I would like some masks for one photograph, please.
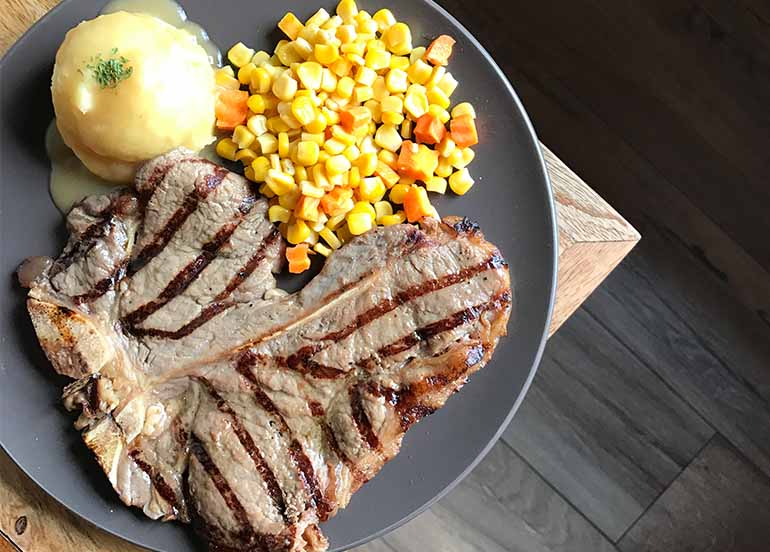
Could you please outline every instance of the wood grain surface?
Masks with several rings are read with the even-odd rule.
[[[572,314],[634,246],[639,239],[639,233],[567,167],[549,150],[542,146],[556,199],[559,222],[559,267],[557,297],[551,329],[552,334]],[[133,552],[140,550],[94,528],[69,513],[42,492],[0,451],[0,552],[14,548],[2,535],[8,536],[23,552],[54,550],[58,552],[81,552],[88,551]],[[4,0],[4,9],[0,11],[0,55],[4,53],[28,27],[56,4],[56,0]],[[553,494],[557,507],[563,509],[566,524],[561,530],[574,535],[591,550],[611,550],[612,546],[571,506]],[[522,464],[510,450],[497,450],[506,445],[498,444],[488,462],[512,462],[525,479],[546,489],[548,485]],[[509,504],[511,519],[521,519],[524,527],[530,525],[533,505],[524,503],[520,512],[515,511],[522,503],[515,500]],[[408,549],[398,547],[400,532],[385,540],[365,546],[367,552]],[[543,531],[534,550],[566,550],[549,541],[552,537]],[[455,492],[467,497],[471,489],[479,490],[477,481],[472,478]],[[454,494],[439,509],[464,508],[465,499],[454,501]],[[401,531],[407,531],[421,521],[420,517]],[[443,517],[440,513],[429,512],[423,515]],[[481,547],[467,550],[495,550]],[[504,524],[507,518],[499,518],[498,523]]]

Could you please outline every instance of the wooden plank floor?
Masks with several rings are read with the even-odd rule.
[[[550,342],[534,384],[503,440],[469,478],[430,511],[384,539],[359,549],[366,552],[459,551],[567,551],[676,552],[680,551],[757,552],[770,550],[770,186],[770,4],[760,0],[543,1],[535,3],[441,1],[481,40],[514,84],[544,142],[641,231],[643,241]]]

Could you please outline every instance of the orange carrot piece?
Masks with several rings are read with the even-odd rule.
[[[427,195],[427,191],[421,186],[412,185],[404,197],[403,202],[404,211],[409,222],[417,222],[425,216],[429,216],[432,212],[430,209],[430,202]]]
[[[427,146],[420,144],[419,145],[407,140],[403,142],[397,163],[396,169],[399,175],[406,177],[424,181],[431,176],[432,176],[438,164],[438,152],[430,149]]]
[[[417,143],[434,144],[440,143],[443,139],[446,133],[445,126],[438,117],[430,113],[426,113],[417,120],[414,133]]]
[[[237,126],[245,123],[249,111],[247,103],[249,96],[248,91],[242,90],[220,89],[217,98],[215,106],[216,124],[217,128],[221,130],[232,130]]]
[[[450,134],[452,139],[459,148],[469,147],[478,143],[478,137],[476,127],[473,118],[470,114],[466,114],[453,118],[450,122]]]
[[[307,270],[310,266],[310,260],[308,255],[309,251],[309,245],[306,243],[302,243],[286,249],[286,257],[289,262],[289,272],[293,274],[298,274]]]
[[[456,42],[453,38],[447,35],[440,35],[428,46],[423,56],[423,60],[427,61],[435,66],[440,65],[444,66],[448,65],[449,59],[451,57],[453,47]]]

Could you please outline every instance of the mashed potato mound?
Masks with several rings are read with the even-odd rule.
[[[180,146],[197,151],[213,141],[215,98],[214,73],[206,53],[192,35],[151,16],[124,12],[116,12],[83,22],[68,32],[57,53],[52,80],[52,96],[59,130],[65,142],[91,171],[101,177],[116,182],[131,182],[138,164]],[[99,63],[111,60],[117,65],[119,78],[105,81],[96,71]]]

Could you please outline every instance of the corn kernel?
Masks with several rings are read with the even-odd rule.
[[[285,208],[293,211],[298,203],[300,196],[299,188],[297,187],[284,194],[279,196],[278,197],[279,204]]]
[[[402,113],[390,112],[383,112],[381,117],[382,123],[396,126],[400,125],[403,121],[404,117]]]
[[[446,124],[450,119],[450,115],[448,111],[439,106],[434,104],[430,104],[429,107],[428,112],[432,115],[438,118],[442,123]]]
[[[280,131],[286,132],[293,129],[299,129],[302,125],[294,116],[292,109],[292,103],[288,101],[280,102],[277,107],[279,115],[279,119],[284,123],[286,128],[282,129],[277,129],[279,133]]]
[[[437,85],[444,93],[446,96],[450,97],[456,89],[459,83],[453,76],[450,72],[446,72],[444,76],[440,79]]]
[[[276,153],[272,153],[268,156],[270,163],[270,167],[277,171],[281,171],[280,156]]]
[[[359,33],[359,38],[365,35],[375,35],[378,30],[378,26],[377,22],[371,19],[363,21],[359,21],[357,26],[357,30]]]
[[[401,147],[402,139],[394,125],[384,124],[377,129],[374,140],[376,144],[388,151],[395,152]]]
[[[249,148],[245,148],[238,151],[235,155],[235,160],[241,162],[244,166],[249,167],[252,162],[258,157],[258,154],[253,150]]]
[[[422,60],[423,57],[426,50],[426,48],[422,46],[416,47],[410,52],[409,57],[410,64],[414,64],[418,60]]]
[[[337,85],[336,92],[339,96],[343,98],[347,98],[351,96],[355,85],[355,81],[351,78],[347,76],[343,76],[343,77],[339,79]]]
[[[325,141],[323,147],[326,152],[331,155],[341,155],[347,145],[336,138],[330,138]]]
[[[443,195],[446,191],[447,185],[447,179],[436,176],[433,176],[426,179],[425,184],[426,189],[431,192],[435,192]]]
[[[353,53],[349,53],[344,56],[350,61],[353,66],[365,66],[365,59],[360,55]]]
[[[320,163],[325,164],[325,163],[328,159],[330,156],[326,151],[322,150],[319,152],[319,156],[318,163]]]
[[[317,112],[312,100],[306,96],[302,96],[298,97],[295,97],[291,104],[291,112],[295,119],[302,125],[306,125],[312,122],[317,117]]]
[[[389,9],[384,8],[377,11],[371,18],[378,24],[378,31],[383,32],[396,23],[396,20],[393,14]]]
[[[278,170],[272,168],[268,170],[267,177],[265,181],[273,192],[280,196],[292,191],[296,189],[297,187],[292,177]]]
[[[311,230],[304,220],[298,219],[293,223],[288,225],[286,239],[292,244],[298,244],[303,242],[310,237]]]
[[[301,219],[306,221],[317,222],[319,214],[318,209],[320,200],[318,198],[302,195],[299,199],[293,213],[297,219]]]
[[[221,157],[227,159],[231,161],[235,161],[235,155],[239,146],[230,138],[224,138],[217,143],[216,150],[217,154]]]
[[[336,36],[343,44],[347,44],[351,43],[356,40],[357,36],[356,29],[354,25],[350,24],[345,24],[338,27],[336,31]]]
[[[327,222],[327,227],[319,231],[320,237],[334,250],[339,249],[342,244],[341,242],[334,233],[333,230],[328,227],[328,224],[335,218],[339,218],[338,224],[344,221],[344,214],[338,217],[334,217]]]
[[[407,118],[401,123],[400,133],[403,139],[409,139],[412,134],[413,120]]]
[[[352,235],[360,235],[371,229],[373,225],[371,218],[367,213],[357,212],[351,212],[346,216],[347,225],[349,230]]]
[[[389,198],[392,203],[398,204],[402,204],[405,197],[410,188],[410,185],[400,183],[395,185],[390,189]]]
[[[334,125],[332,128],[332,137],[342,142],[346,146],[350,146],[355,144],[356,139],[353,135],[345,131],[342,127],[338,125]]]
[[[455,143],[448,134],[444,138],[436,147],[436,149],[442,157],[447,158],[454,151],[456,146]]]
[[[316,243],[313,247],[313,250],[325,257],[328,257],[332,252],[333,251],[329,248],[320,243]]]
[[[327,120],[324,113],[320,112],[316,116],[316,117],[313,121],[305,125],[305,129],[310,133],[316,134],[320,134],[324,131],[327,126]]]
[[[403,100],[398,96],[389,96],[381,100],[381,108],[383,112],[403,113]]]
[[[354,0],[341,0],[337,6],[336,11],[337,15],[344,20],[352,20],[358,13],[358,9],[356,4]]]
[[[475,156],[475,152],[469,147],[465,147],[467,148],[457,149],[448,158],[450,162],[455,168],[460,169],[464,168],[471,163]],[[459,155],[456,155],[455,152],[459,152]]]
[[[376,71],[390,67],[391,53],[383,50],[371,49],[365,54],[365,61],[366,67],[370,68],[375,71]]]
[[[393,169],[396,170],[398,160],[398,156],[396,153],[383,149],[378,153],[378,160],[382,162]]]
[[[418,90],[411,90],[416,85],[412,85],[407,93],[404,100],[404,107],[406,111],[414,120],[418,119],[428,111],[429,106],[429,102],[425,93],[425,92]]]
[[[247,101],[247,105],[251,112],[256,114],[260,114],[264,113],[265,109],[265,102],[263,97],[259,94],[254,94],[249,97]]]
[[[458,195],[463,195],[474,185],[474,181],[466,168],[464,168],[452,174],[449,178],[449,186],[452,190],[452,191]]]
[[[453,169],[452,165],[447,158],[440,157],[437,167],[435,170],[435,175],[443,178],[447,178],[451,176]]]
[[[319,63],[326,65],[330,65],[339,59],[339,50],[337,46],[330,44],[316,44],[314,47],[314,56]]]
[[[249,62],[241,67],[238,71],[237,77],[240,84],[247,85],[250,83],[250,78],[252,71],[256,69],[256,67],[253,63]]]
[[[425,84],[430,78],[433,72],[432,67],[421,59],[418,59],[410,65],[407,71],[408,78],[410,82],[418,84]]]
[[[305,23],[306,27],[319,27],[331,18],[329,14],[324,8],[320,8],[315,14],[308,19]]]
[[[377,76],[376,72],[372,69],[368,67],[362,66],[357,69],[355,75],[355,81],[363,85],[367,86],[371,86],[374,82]]]
[[[288,134],[285,132],[280,132],[278,135],[278,145],[277,152],[280,157],[284,157],[288,156],[289,151],[289,143]]]
[[[250,117],[247,121],[247,126],[250,131],[257,137],[267,132],[267,118],[263,115],[255,115]]]
[[[404,56],[392,56],[390,62],[389,67],[392,69],[397,69],[407,71],[410,65],[409,59]]]
[[[300,32],[304,26],[296,16],[293,13],[289,12],[278,22],[278,28],[286,34],[292,40],[296,39]]]
[[[220,73],[231,77],[235,77],[235,72],[232,66],[228,65],[227,64],[226,66],[219,68],[215,71],[215,75]]]
[[[246,126],[242,125],[238,125],[234,130],[232,138],[239,148],[248,148],[254,141],[256,137]]]
[[[358,194],[361,199],[372,203],[380,201],[386,193],[386,187],[382,180],[379,176],[363,178],[358,187]]]
[[[239,68],[251,61],[251,59],[254,54],[254,50],[247,47],[241,42],[238,42],[228,51],[227,56],[232,64]]]
[[[324,190],[308,181],[300,181],[300,191],[302,195],[312,198],[319,199],[323,198],[325,194]]]
[[[345,58],[341,57],[330,66],[330,69],[339,77],[343,77],[349,74],[352,68],[352,63]]]
[[[400,211],[395,214],[383,216],[378,222],[384,226],[388,226],[400,224],[404,223],[407,220],[403,211]]]
[[[358,147],[354,144],[349,146],[343,151],[343,155],[352,163],[357,160],[360,155],[360,151]]]
[[[386,201],[379,201],[374,203],[374,207],[376,214],[376,222],[380,224],[380,222],[384,216],[391,216],[393,213],[392,205]]]
[[[399,174],[391,167],[382,161],[378,161],[377,167],[375,173],[382,179],[385,186],[389,189],[398,183],[400,179]]]
[[[256,138],[260,145],[260,150],[263,155],[274,153],[278,150],[278,141],[277,137],[272,134],[268,133],[264,133]]]
[[[382,38],[388,48],[393,54],[400,55],[406,55],[410,53],[412,49],[412,40],[410,28],[405,24],[401,22],[397,22],[388,28],[383,33]]]
[[[302,84],[306,89],[314,91],[320,89],[322,78],[322,67],[318,62],[308,61],[300,64],[297,71],[297,74]]]
[[[352,98],[354,102],[359,103],[363,103],[373,98],[373,92],[371,86],[355,86]]]
[[[267,63],[270,58],[270,54],[264,51],[260,50],[255,53],[252,57],[251,61],[256,67],[260,67],[264,64]]]
[[[320,149],[318,143],[313,141],[303,141],[305,140],[299,142],[297,149],[297,157],[299,164],[306,166],[310,166],[317,163]]]
[[[368,152],[366,153],[362,153],[356,161],[356,165],[359,169],[362,176],[367,177],[373,175],[377,167],[378,158],[376,153],[372,152]]]
[[[351,164],[349,160],[342,155],[333,155],[326,160],[325,165],[327,175],[330,176],[343,173],[347,171],[351,168]]]
[[[386,79],[386,84],[387,90],[392,94],[407,92],[408,84],[407,73],[400,69],[390,69],[387,74]]]
[[[268,217],[271,223],[282,222],[286,223],[290,220],[291,212],[287,209],[279,205],[272,205],[268,210]]]
[[[272,84],[272,78],[268,70],[262,67],[258,67],[252,71],[250,75],[250,90],[254,93],[264,94],[270,91]]]
[[[475,110],[472,105],[468,102],[463,102],[456,105],[451,111],[451,115],[453,118],[462,116],[463,115],[470,115],[475,120],[476,116]]]
[[[272,93],[282,101],[288,101],[292,99],[296,93],[298,87],[297,85],[297,81],[292,78],[287,71],[282,74],[281,76],[276,79],[272,86]]]
[[[281,63],[283,65],[289,67],[294,63],[303,62],[303,58],[293,42],[281,41],[276,49],[276,55]]]
[[[227,89],[236,90],[240,88],[240,83],[238,79],[224,71],[224,68],[215,71],[215,83],[219,86]],[[232,71],[232,68],[229,66],[226,67]]]
[[[354,129],[359,129],[363,127],[368,134],[369,123],[372,121],[379,123],[381,119],[381,111],[379,103],[376,100],[370,99],[365,101],[363,106],[354,109],[360,115],[354,125]]]
[[[314,49],[313,45],[305,39],[301,37],[299,37],[292,42],[293,48],[302,59],[307,60],[313,53]]]
[[[450,100],[448,96],[437,86],[427,88],[427,97],[430,104],[438,105],[440,107],[444,109],[448,108],[450,104]]]
[[[377,76],[377,77],[372,85],[373,98],[378,101],[381,101],[388,97],[389,97],[390,93],[387,88],[385,76]]]
[[[318,133],[302,132],[300,137],[301,141],[308,141],[316,143],[319,147],[323,145],[325,138],[324,133]]]
[[[267,176],[268,170],[270,169],[270,165],[269,161],[267,157],[261,156],[252,161],[251,165],[254,175],[254,180],[257,182],[264,182]]]
[[[363,56],[366,48],[366,44],[358,38],[356,41],[344,44],[340,47],[340,51],[345,54],[354,54],[358,56]]]

